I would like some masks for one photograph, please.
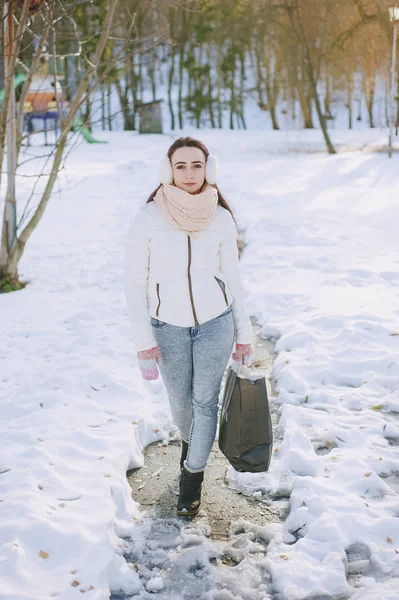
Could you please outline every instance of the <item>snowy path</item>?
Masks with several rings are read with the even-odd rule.
[[[145,599],[150,598],[158,584],[161,588],[157,597],[161,600],[170,600],[241,598],[258,600],[273,599],[274,595],[270,583],[270,577],[262,561],[266,557],[269,535],[267,525],[280,524],[288,511],[288,499],[272,499],[266,495],[258,494],[250,498],[228,487],[225,480],[228,463],[215,442],[205,474],[200,513],[193,519],[176,518],[175,513],[178,490],[180,443],[153,443],[145,449],[146,466],[127,474],[132,487],[134,499],[140,504],[144,543],[137,544],[126,539],[129,549],[125,555],[126,559],[134,564],[145,591],[136,598]],[[272,366],[272,344],[256,337],[259,327],[254,324],[255,363],[262,374],[269,379]],[[268,384],[268,393],[274,424],[278,421],[273,406],[272,390]],[[112,597],[117,600],[118,594]]]
[[[233,527],[227,543],[210,539],[209,528],[200,521],[194,520],[192,524],[185,525],[176,518],[172,518],[150,520],[147,524],[148,528],[145,534],[146,543],[138,549],[132,546],[131,555],[127,554],[145,587],[139,594],[131,597],[140,600],[147,600],[154,597],[156,591],[158,600],[231,600],[235,599],[256,600],[273,600],[274,595],[269,595],[270,576],[264,563],[269,540],[263,527],[238,518]],[[123,594],[113,593],[111,600],[131,598]]]

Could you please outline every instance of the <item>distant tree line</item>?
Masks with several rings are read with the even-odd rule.
[[[246,128],[245,100],[250,96],[256,100],[260,109],[268,113],[272,128],[279,129],[282,125],[279,119],[302,124],[305,129],[320,126],[325,131],[337,105],[347,110],[347,128],[352,128],[357,117],[356,107],[362,99],[367,111],[366,117],[370,127],[387,124],[391,53],[393,28],[388,15],[389,0],[228,0],[119,0],[117,19],[122,29],[132,13],[136,13],[133,37],[141,51],[136,54],[129,54],[113,68],[99,88],[99,95],[88,99],[84,108],[84,117],[89,123],[100,118],[103,129],[116,128],[116,113],[122,112],[123,129],[136,129],[135,106],[138,102],[162,98],[167,102],[172,130],[188,125],[214,127]],[[93,2],[77,1],[69,26],[58,32],[58,50],[68,55],[76,51],[78,40],[84,54],[65,58],[65,89],[71,96],[78,83],[80,68],[96,42],[96,30],[107,5],[107,0]],[[383,120],[376,123],[374,111],[377,94],[384,96],[385,106]],[[117,43],[110,41],[105,51],[110,57],[117,48]],[[100,110],[92,117],[92,102],[100,103]],[[111,91],[118,96],[117,108],[111,101]],[[399,122],[399,106],[397,102],[397,118]]]
[[[361,98],[365,103],[369,127],[375,127],[375,104],[377,92],[385,98],[384,120],[377,125],[386,125],[388,118],[388,98],[393,28],[388,15],[388,6],[393,3],[385,0],[228,0],[121,0],[119,14],[122,22],[132,10],[137,13],[134,34],[143,50],[113,70],[101,88],[102,100],[102,123],[104,128],[113,128],[112,108],[108,105],[111,89],[116,90],[125,129],[135,129],[135,102],[164,98],[168,105],[172,130],[187,125],[221,127],[227,123],[230,128],[246,128],[245,101],[249,95],[255,97],[260,108],[269,112],[272,128],[280,129],[279,116],[301,122],[304,128],[320,127],[325,130],[337,104],[346,109],[348,128],[352,128],[358,114],[354,111]],[[76,18],[84,45],[89,45],[96,25],[92,13],[101,10],[101,2],[97,2],[95,8],[87,2],[76,9]],[[167,38],[145,50],[145,44],[166,32]],[[72,67],[66,75],[66,83],[71,88],[77,69]],[[90,117],[90,106],[86,106],[86,117]],[[70,57],[68,64],[78,61]]]

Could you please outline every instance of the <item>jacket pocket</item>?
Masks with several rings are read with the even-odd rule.
[[[221,289],[223,293],[226,305],[229,306],[229,305],[225,289],[225,283],[221,280],[215,276],[214,277]]]
[[[159,311],[161,303],[160,294],[160,290],[159,292],[160,286],[158,282],[156,285],[157,296],[158,298],[158,305],[156,311],[156,313],[157,317],[159,315]]]

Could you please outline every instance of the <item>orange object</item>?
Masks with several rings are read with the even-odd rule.
[[[37,11],[40,7],[46,0],[31,0],[29,6],[29,13],[32,14],[32,13]],[[14,0],[14,4],[19,7],[23,7],[24,2],[22,1],[24,0]]]
[[[29,91],[26,98],[26,102],[31,102],[33,112],[37,112],[46,111],[49,107],[49,103],[60,102],[63,100],[63,92],[61,86],[57,80],[56,83],[56,90],[54,87],[54,78],[49,75],[36,74],[33,78]]]
[[[55,102],[55,96],[54,91],[50,92],[32,91],[27,94],[26,101],[32,103],[32,109],[34,112],[43,111],[47,110],[49,102]],[[58,99],[61,100],[61,98]]]

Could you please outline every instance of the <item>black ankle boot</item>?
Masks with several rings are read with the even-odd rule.
[[[199,512],[201,497],[201,492],[204,475],[204,471],[193,473],[189,471],[183,466],[180,483],[180,491],[177,506],[177,515],[182,516],[194,516]]]
[[[183,467],[184,461],[186,459],[188,451],[188,447],[189,445],[187,441],[182,440],[182,446],[180,462],[180,468],[182,471]]]

